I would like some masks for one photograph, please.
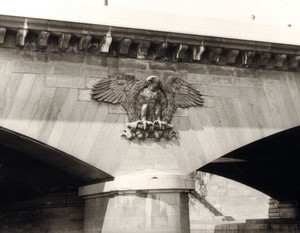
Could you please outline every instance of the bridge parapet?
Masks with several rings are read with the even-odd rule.
[[[228,65],[239,67],[256,67],[268,69],[285,70],[298,70],[300,58],[299,46],[279,44],[266,42],[258,42],[234,39],[222,38],[157,31],[124,28],[106,25],[98,25],[66,22],[51,20],[6,16],[0,15],[0,47],[12,47],[16,46],[31,51],[58,52],[107,56],[119,56],[140,59],[145,59],[175,62],[184,62],[206,64]]]

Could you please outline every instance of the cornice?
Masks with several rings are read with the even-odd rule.
[[[298,70],[300,58],[300,46],[271,43],[214,37],[147,30],[124,28],[106,25],[99,25],[67,22],[51,20],[0,15],[0,47],[17,47],[27,50],[33,50],[54,52],[77,53],[104,56],[118,56],[142,59],[148,59],[164,61],[202,63],[207,64],[211,63],[216,64],[243,67],[257,67],[269,69],[290,70]]]

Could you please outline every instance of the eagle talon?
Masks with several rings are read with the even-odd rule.
[[[143,129],[145,130],[149,127],[147,126],[151,126],[153,123],[152,122],[145,119],[140,120],[142,121],[138,121],[141,122],[143,125]]]
[[[159,129],[165,130],[164,129],[166,128],[167,124],[166,122],[159,120],[155,120],[154,123],[154,125],[158,125]]]

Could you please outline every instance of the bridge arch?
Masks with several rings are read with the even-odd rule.
[[[74,157],[38,141],[4,128],[0,126],[0,148],[1,182],[0,189],[1,203],[5,203],[9,200],[32,198],[38,195],[39,196],[57,192],[77,192],[79,186],[113,179],[113,177],[79,160]]]
[[[292,128],[256,141],[235,150],[207,164],[199,169],[199,170],[222,176],[239,182],[249,186],[262,192],[280,201],[286,201],[299,200],[300,198],[299,192],[300,188],[299,182],[300,172],[299,168],[300,164],[300,158],[299,154],[300,148],[299,140],[300,132],[300,126]]]

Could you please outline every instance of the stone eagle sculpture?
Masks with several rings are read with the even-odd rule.
[[[128,139],[139,138],[139,139],[152,138],[156,139],[165,138],[167,139],[176,138],[176,133],[170,123],[173,115],[178,107],[185,108],[195,106],[203,106],[203,100],[200,92],[188,83],[178,77],[170,76],[165,81],[161,81],[157,76],[150,76],[145,80],[141,81],[136,79],[135,75],[130,73],[123,73],[107,79],[102,79],[95,84],[92,89],[92,96],[95,100],[115,104],[121,104],[127,113],[129,118],[130,123],[127,124],[127,128],[122,135]]]

